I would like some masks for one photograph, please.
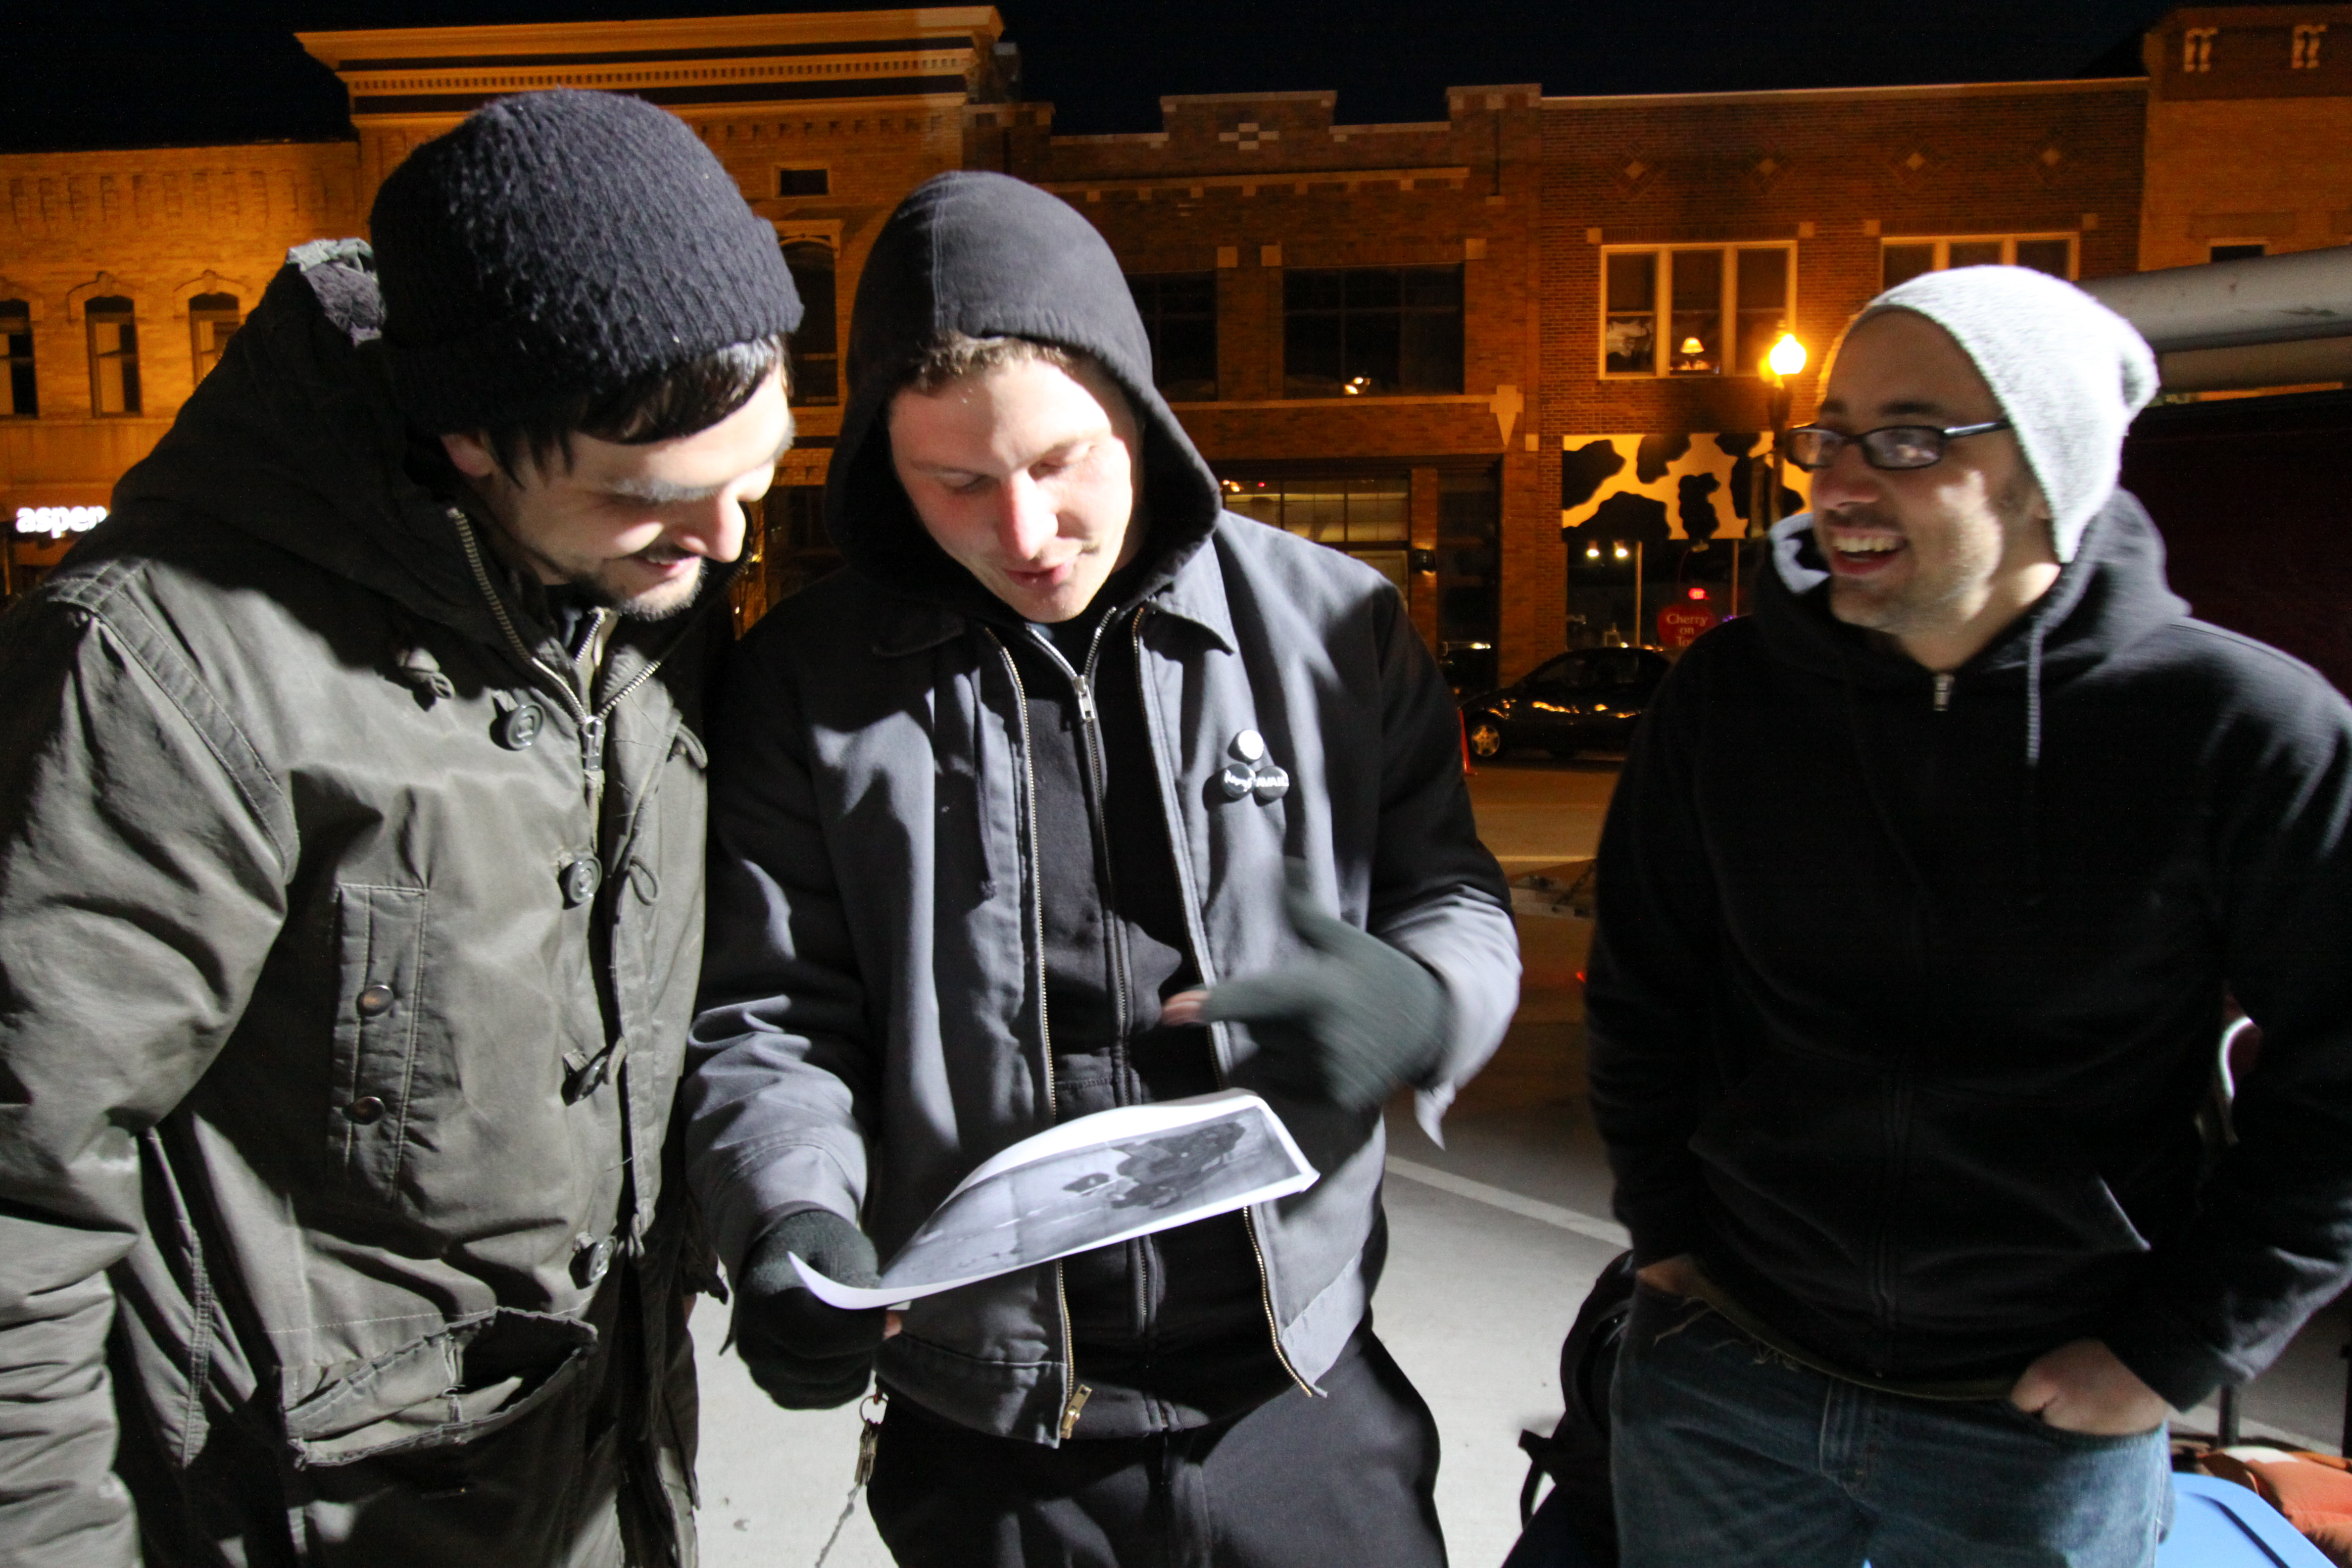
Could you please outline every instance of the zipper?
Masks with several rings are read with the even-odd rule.
[[[579,671],[567,676],[531,652],[520,635],[488,572],[472,523],[460,508],[449,509],[469,570],[511,651],[527,666],[548,677],[573,719],[580,739],[583,784],[590,807],[592,826],[599,825],[608,721],[625,699],[652,678],[668,655],[667,648],[593,709],[578,692]],[[601,624],[592,630],[592,637],[601,631]]]
[[[1038,837],[1031,730],[1026,711],[1025,689],[1009,650],[991,628],[982,628],[997,648],[1015,693],[1024,779],[1023,795],[1029,866],[1033,944],[1036,956],[1036,975],[1043,1078],[1049,1123],[1058,1122],[1058,1102],[1046,991],[1042,886],[1036,865]],[[1093,1390],[1076,1380],[1073,1331],[1066,1299],[1064,1264],[1058,1259],[1052,1265],[1063,1358],[1064,1398],[1058,1427],[1060,1438],[1070,1438]]]
[[[1948,711],[1956,679],[1954,673],[1936,673],[1933,679],[1934,697],[1933,700],[1934,710],[1938,712]]]
[[[1171,845],[1185,913],[1187,939],[1202,988],[1212,988],[1217,982],[1201,923],[1198,893],[1183,843],[1184,830],[1181,814],[1168,807],[1166,780],[1162,776],[1163,810],[1168,812]],[[1271,1291],[1270,1274],[1253,1209],[1241,1210],[1246,1237],[1258,1273],[1261,1303],[1274,1354],[1297,1386],[1309,1397],[1318,1393],[1299,1373],[1282,1343]],[[1139,696],[1149,731],[1155,713],[1148,687],[1148,668],[1141,641],[1142,626],[1151,608],[1147,605],[1139,608],[1130,625]],[[1229,1072],[1213,1045],[1212,1062],[1220,1088],[1229,1087]],[[1155,772],[1160,768],[1160,748],[1155,742],[1150,748]]]

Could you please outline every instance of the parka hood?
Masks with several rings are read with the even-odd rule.
[[[833,542],[854,569],[895,595],[986,615],[1005,612],[923,529],[892,468],[886,417],[889,402],[930,345],[950,331],[972,337],[1016,336],[1048,342],[1092,356],[1128,395],[1142,435],[1142,481],[1132,527],[1147,528],[1144,577],[1165,579],[1208,538],[1222,506],[1217,482],[1154,385],[1149,339],[1117,258],[1094,227],[1060,198],[1005,174],[962,172],[939,175],[916,189],[887,220],[866,261],[855,302],[846,364],[850,393],[827,485],[824,521]]]
[[[359,240],[319,242],[297,247],[152,453],[123,475],[114,492],[114,511],[133,514],[147,506],[191,509],[391,597],[419,615],[494,638],[499,635],[471,579],[446,506],[408,468],[411,437],[391,397],[377,349],[383,311],[369,247]],[[108,544],[103,525],[89,538],[93,550]]]
[[[384,312],[369,246],[349,238],[298,246],[157,447],[118,482],[112,501],[123,526],[94,530],[83,546],[95,556],[131,543],[142,511],[183,509],[206,516],[389,597],[415,614],[493,643],[504,635],[471,574],[452,510],[461,505],[486,528],[478,508],[441,491],[431,470],[442,458],[395,407],[379,338]],[[649,640],[667,644],[726,590],[731,570],[707,571],[696,611],[651,626]],[[534,578],[494,567],[511,599],[543,620],[544,593]]]

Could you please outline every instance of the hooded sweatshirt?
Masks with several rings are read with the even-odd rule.
[[[2164,583],[2160,542],[2137,503],[2119,491],[2095,515],[2053,589],[1957,673],[1939,677],[1831,616],[1805,519],[1789,524],[1754,614],[1702,638],[1675,669],[1638,733],[1604,830],[1589,1002],[1594,1108],[1618,1178],[1617,1207],[1644,1260],[1693,1252],[1718,1287],[1767,1327],[1830,1366],[1893,1384],[1997,1387],[2063,1342],[2096,1336],[2176,1408],[2259,1372],[2313,1309],[2344,1287],[2352,1256],[2352,711],[2315,672],[2274,650],[2191,618]],[[2238,1088],[2235,1144],[2214,1159],[2199,1133],[2230,996],[2265,1030],[2261,1064]]]

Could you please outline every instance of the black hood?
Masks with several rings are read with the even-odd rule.
[[[2189,607],[2165,582],[2163,542],[2137,500],[2118,489],[2095,516],[2075,555],[2051,589],[1957,672],[1963,680],[1995,687],[2030,681],[2042,688],[2073,679],[2189,614]],[[1792,665],[1873,689],[1927,683],[1931,678],[1917,663],[1831,615],[1826,580],[1806,514],[1782,524],[1769,546],[1773,569],[1759,573],[1757,614],[1774,656]]]
[[[1091,356],[1126,391],[1142,435],[1142,485],[1133,526],[1150,530],[1139,559],[1144,581],[1165,580],[1210,535],[1222,504],[1217,482],[1154,385],[1149,339],[1118,260],[1096,229],[1060,198],[1011,177],[989,173],[952,173],[931,178],[908,196],[887,222],[866,264],[855,302],[847,359],[850,395],[827,485],[825,521],[833,542],[854,569],[893,594],[984,614],[1003,613],[992,595],[929,538],[891,468],[887,406],[930,345],[950,331],[973,337],[1015,336],[1051,343]]]

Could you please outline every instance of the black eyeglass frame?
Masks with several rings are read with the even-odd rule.
[[[1914,471],[1934,466],[1944,459],[1949,440],[2014,428],[2008,419],[2000,419],[1984,423],[1949,427],[1906,425],[1883,426],[1853,435],[1816,425],[1801,426],[1787,431],[1781,438],[1781,453],[1792,465],[1807,472],[1819,472],[1832,465],[1839,451],[1848,445],[1857,447],[1866,465],[1880,471]],[[1935,453],[1925,461],[1912,464],[1881,461],[1874,438],[1892,435],[1935,437]],[[1810,464],[1796,456],[1791,438],[1801,436],[1813,436],[1828,438],[1827,457]]]

